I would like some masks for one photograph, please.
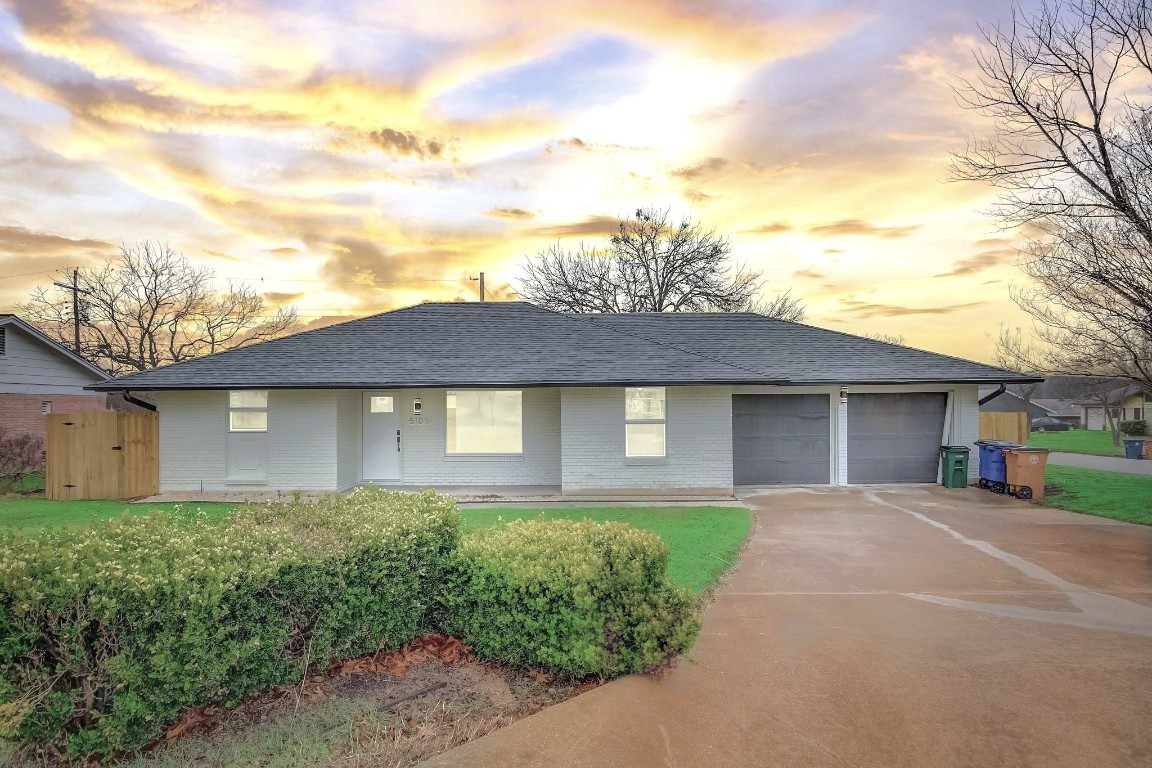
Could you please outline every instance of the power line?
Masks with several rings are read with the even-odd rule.
[[[55,270],[44,270],[46,271],[33,272],[16,274],[10,275],[6,275],[0,276],[0,279],[5,279],[19,277],[36,275],[45,274],[50,274]]]
[[[397,280],[331,280],[252,277],[222,276],[216,276],[221,279],[268,282],[286,282],[332,284],[357,284],[362,285],[385,284],[408,284],[431,283],[459,283],[469,279],[465,277],[450,279],[419,279]]]

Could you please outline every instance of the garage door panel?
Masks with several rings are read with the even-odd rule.
[[[853,394],[848,399],[848,482],[854,484],[916,482],[936,482],[938,475],[938,451],[941,443],[947,399],[946,393],[904,393],[900,394]]]
[[[825,484],[829,482],[830,426],[828,395],[734,395],[733,400],[733,455],[735,484]]]

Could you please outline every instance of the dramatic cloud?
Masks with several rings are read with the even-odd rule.
[[[400,131],[390,128],[384,128],[368,133],[369,142],[393,157],[439,158],[444,150],[444,145],[441,141],[434,139],[421,139],[410,131]]]
[[[519,208],[507,208],[497,207],[486,211],[484,215],[495,218],[515,220],[524,220],[533,218],[534,214],[526,210]]]
[[[610,236],[618,231],[620,218],[614,216],[595,215],[578,222],[538,227],[527,231],[532,236],[559,238],[587,236]]]
[[[805,268],[793,272],[793,276],[799,278],[804,278],[816,280],[823,280],[827,279],[829,275],[812,268]]]
[[[85,238],[74,239],[53,234],[32,231],[24,227],[12,226],[0,226],[0,253],[23,254],[58,255],[64,253],[82,253],[87,257],[92,251],[113,252],[117,249],[112,243],[100,240]]]
[[[880,227],[859,219],[845,219],[830,223],[812,226],[807,230],[810,235],[818,237],[866,236],[892,239],[907,237],[920,229],[920,225],[889,227]]]
[[[936,274],[935,277],[953,277],[973,275],[991,268],[1011,263],[1018,257],[1019,253],[1015,248],[999,248],[980,252],[973,256],[956,261],[952,269],[945,272]]]
[[[985,305],[987,301],[980,301],[940,306],[915,308],[866,302],[855,300],[842,300],[840,303],[848,307],[841,312],[858,318],[897,317],[919,315],[942,315]]]
[[[696,180],[713,176],[719,173],[728,167],[729,161],[722,157],[710,157],[692,165],[680,168],[672,172],[672,176],[688,180]]]
[[[773,222],[773,223],[762,225],[748,229],[742,230],[742,233],[766,235],[773,235],[791,231],[795,228],[793,226],[783,222]]]

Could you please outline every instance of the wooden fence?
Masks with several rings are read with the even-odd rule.
[[[159,487],[158,476],[159,418],[156,412],[125,413],[113,411],[48,414],[47,421],[45,492],[48,499],[57,500],[102,499],[124,499],[157,494]]]
[[[1011,441],[1020,444],[1027,444],[1029,437],[1029,424],[1028,415],[1023,412],[981,412],[979,416],[979,439],[1000,440]]]

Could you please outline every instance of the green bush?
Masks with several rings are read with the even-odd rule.
[[[1119,429],[1124,435],[1133,436],[1143,436],[1147,434],[1147,420],[1128,420],[1120,422]]]
[[[634,672],[662,670],[690,648],[699,630],[699,612],[694,594],[671,583],[666,576],[668,548],[656,534],[618,523],[575,522],[564,520],[519,521],[468,535],[460,544],[445,595],[444,629],[474,647],[477,655],[518,666],[541,668],[571,676],[600,675],[608,677]]]
[[[453,499],[427,494],[390,493],[369,487],[349,496],[245,507],[221,521],[194,514],[126,517],[72,533],[50,532],[28,540],[11,535],[0,540],[0,737],[53,746],[72,757],[137,749],[159,735],[164,727],[190,708],[216,701],[231,703],[263,688],[301,679],[308,669],[323,669],[332,661],[385,647],[394,648],[432,628],[432,600],[459,539],[459,517]]]

